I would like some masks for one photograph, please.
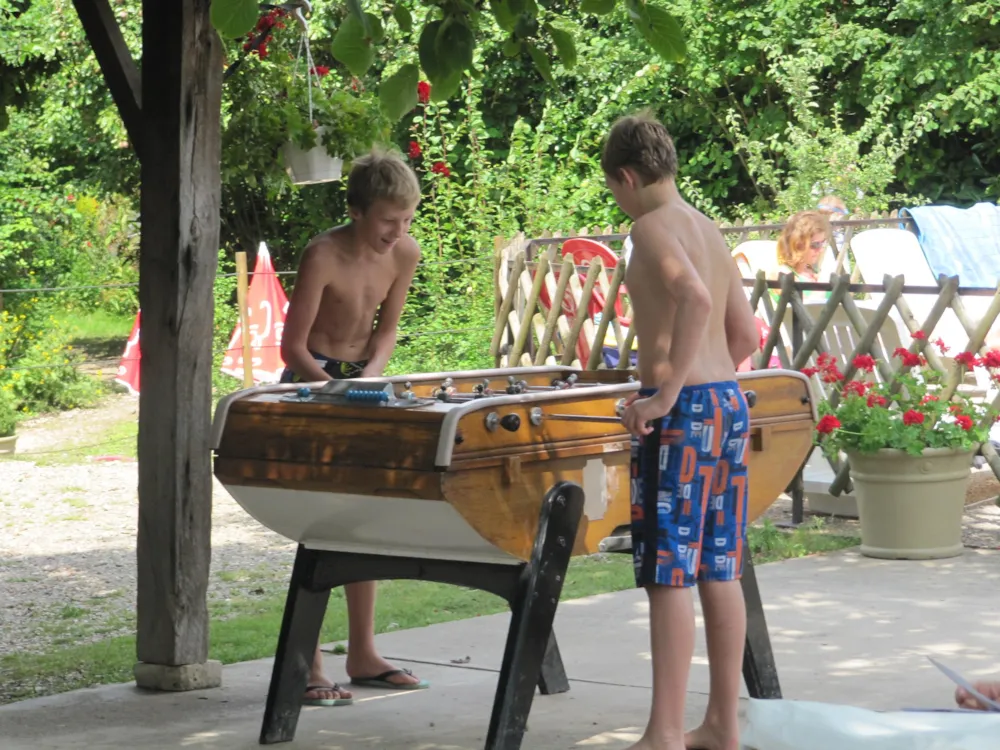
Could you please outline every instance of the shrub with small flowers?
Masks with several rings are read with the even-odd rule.
[[[81,356],[68,343],[70,332],[61,327],[46,306],[39,304],[21,304],[20,309],[0,311],[0,390],[11,400],[16,411],[23,413],[45,412],[54,409],[68,409],[93,404],[105,391],[99,380],[77,369]]]
[[[885,382],[874,382],[870,375],[877,368],[874,358],[868,355],[857,356],[851,365],[863,378],[846,380],[832,357],[822,353],[817,360],[817,367],[803,369],[804,375],[817,377],[839,395],[835,405],[827,398],[819,406],[820,418],[816,427],[816,441],[827,456],[837,456],[841,451],[871,454],[883,449],[896,449],[918,456],[926,449],[940,448],[973,451],[988,438],[989,429],[997,414],[985,404],[976,402],[967,395],[959,392],[944,400],[945,384],[941,373],[928,366],[923,355],[898,347],[892,356],[903,365],[894,391]],[[1000,351],[991,351],[981,358],[967,351],[954,357],[962,376],[966,369],[986,367],[996,381],[1000,367]],[[918,331],[914,339],[922,340],[927,337]],[[944,353],[944,343],[939,341],[937,345]],[[913,373],[913,368],[919,368],[919,375]]]

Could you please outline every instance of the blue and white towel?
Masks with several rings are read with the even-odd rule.
[[[987,203],[979,203],[967,210],[949,206],[928,206],[902,209],[900,216],[910,215],[916,225],[919,241],[929,266],[936,277],[943,273],[948,276],[957,275],[962,286],[975,287],[995,287],[1000,280],[1000,206]]]

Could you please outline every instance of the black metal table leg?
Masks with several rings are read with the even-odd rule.
[[[486,750],[516,750],[520,747],[534,695],[535,688],[541,678],[543,658],[558,652],[550,650],[552,626],[583,508],[584,494],[578,485],[561,481],[548,492],[543,503],[536,539],[529,564],[523,569],[516,596],[512,602],[512,616],[486,743]]]
[[[554,631],[549,636],[547,646],[542,661],[538,686],[541,694],[548,695],[561,693],[569,691],[569,682],[566,674]]]
[[[300,545],[296,553],[266,704],[259,744],[268,744],[290,741],[294,738],[310,668],[319,637],[330,594],[329,587],[315,590],[314,583],[316,564],[319,554]]]
[[[743,672],[748,691],[752,698],[769,699],[778,699],[782,697],[774,656],[771,645],[764,611],[750,551],[748,546],[744,546],[744,564],[741,584],[745,600],[747,616],[747,628],[743,668]]]

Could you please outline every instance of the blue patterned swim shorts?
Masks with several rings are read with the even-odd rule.
[[[652,422],[653,431],[642,438],[632,437],[631,468],[631,527],[636,583],[640,587],[654,584],[681,587],[692,587],[696,581],[737,581],[742,575],[748,499],[747,455],[749,440],[749,409],[737,381],[685,386],[670,414]],[[640,396],[651,396],[656,389],[642,389]]]

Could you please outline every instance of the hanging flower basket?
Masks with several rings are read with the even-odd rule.
[[[305,185],[336,181],[342,178],[343,160],[339,157],[331,156],[326,149],[322,139],[324,128],[319,126],[316,130],[317,145],[309,149],[303,149],[291,140],[282,149],[282,155],[286,170],[293,184],[300,185]]]

